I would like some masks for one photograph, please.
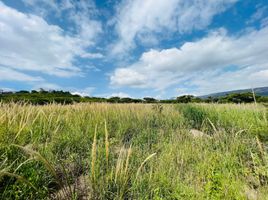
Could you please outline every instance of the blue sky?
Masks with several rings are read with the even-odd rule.
[[[0,88],[7,90],[30,90],[42,88],[47,89],[66,90],[83,95],[108,97],[112,96],[131,97],[142,97],[149,96],[157,98],[168,98],[186,94],[201,95],[221,91],[254,87],[268,86],[268,0],[105,0],[0,0]]]

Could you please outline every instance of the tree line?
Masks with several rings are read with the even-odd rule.
[[[268,103],[268,96],[258,96],[260,95],[253,96],[253,94],[249,92],[243,93],[236,93],[228,94],[224,96],[220,97],[215,97],[211,96],[206,98],[202,98],[191,95],[185,95],[177,97],[173,99],[166,99],[158,100],[154,98],[150,97],[144,97],[143,99],[139,99],[126,97],[122,98],[118,97],[105,98],[97,97],[90,97],[88,96],[82,97],[78,95],[74,95],[67,91],[58,91],[54,90],[48,91],[41,89],[38,91],[34,90],[30,91],[23,90],[15,92],[6,92],[0,91],[0,102],[27,102],[32,104],[41,105],[52,103],[69,104],[77,103],[82,102],[97,102],[120,103],[251,103],[255,101],[258,102],[263,102]]]

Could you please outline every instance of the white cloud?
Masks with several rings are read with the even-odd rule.
[[[141,73],[137,70],[129,68],[120,68],[116,70],[114,75],[111,76],[111,81],[112,85],[132,86],[137,86],[137,88],[140,84],[142,86],[146,84],[146,80],[147,80],[146,76]]]
[[[115,24],[115,28],[119,38],[113,47],[112,52],[114,54],[124,53],[135,47],[135,40],[146,41],[148,40],[148,33],[151,37],[153,42],[155,41],[153,34],[158,35],[156,34],[162,33],[167,34],[167,32],[171,32],[188,33],[195,29],[199,30],[208,26],[211,22],[214,16],[224,11],[238,0],[186,0],[145,0],[125,0],[117,8],[117,14],[113,20]]]
[[[263,27],[268,26],[268,17],[266,17],[262,19],[261,22],[261,26]]]
[[[109,93],[95,94],[94,96],[98,97],[107,98],[115,97],[126,98],[133,98],[132,96],[124,92],[115,92],[113,93]]]
[[[104,58],[104,55],[100,53],[88,53],[86,52],[80,55],[81,58],[85,58],[96,59]]]
[[[263,82],[267,81],[268,79],[268,69],[265,69],[260,71],[259,71],[251,74],[250,76],[251,78],[255,78],[260,81]],[[268,68],[268,65],[266,65],[267,67]]]
[[[70,26],[70,31],[74,32],[79,38],[83,40],[84,44],[88,46],[95,44],[94,37],[96,40],[96,36],[102,32],[102,26],[101,22],[93,19],[98,12],[93,1],[89,0],[85,1],[85,0],[80,1],[72,0],[60,0],[56,1],[52,0],[22,0],[26,5],[32,8],[35,14],[46,18],[47,17],[51,16],[66,20],[72,23],[76,27]]]
[[[224,72],[219,73],[216,71],[210,71],[210,73],[207,72],[195,73],[192,77],[187,85],[186,84],[185,90],[188,91],[191,86],[198,86],[194,89],[190,91],[193,94],[200,95],[204,95],[216,92],[229,91],[229,90],[253,88],[257,87],[268,86],[268,79],[266,70],[258,71],[258,66],[249,66],[251,67],[242,68],[241,70]],[[262,68],[268,68],[268,65],[263,65]]]
[[[99,32],[98,28],[95,29],[96,26],[93,21],[92,27],[89,23],[84,29],[91,29],[91,33],[85,32],[88,36],[82,37],[80,35],[70,35],[58,26],[49,24],[42,18],[38,16],[30,14],[25,14],[7,6],[1,2],[0,3],[0,65],[11,70],[20,70],[25,72],[28,71],[34,71],[56,76],[67,77],[75,75],[79,75],[82,73],[79,67],[75,66],[76,57],[86,56],[88,59],[90,54],[91,58],[96,57],[100,58],[101,54],[92,54],[86,52],[86,48],[91,44],[94,36]]]
[[[70,2],[71,2],[72,5],[71,9],[68,9],[69,15],[68,13],[69,19],[71,22],[72,20],[76,27],[76,31],[80,38],[84,40],[85,43],[86,41],[88,46],[94,44],[95,40],[98,36],[98,35],[102,33],[102,25],[99,21],[95,20],[92,19],[93,15],[99,12],[96,9],[94,4],[92,0],[84,1],[74,1],[66,0]]]
[[[60,90],[64,89],[60,86],[54,83],[50,83],[45,81],[40,82],[33,85],[35,86],[31,89],[36,90],[40,90],[41,88],[47,91],[52,90]]]
[[[268,6],[263,6],[259,5],[257,8],[256,12],[251,16],[247,23],[253,23],[259,20],[263,19],[268,9]]]
[[[3,92],[12,92],[16,91],[12,88],[3,87],[1,88],[0,89],[0,93]]]
[[[95,87],[87,87],[82,89],[80,88],[61,86],[57,84],[53,83],[51,83],[43,81],[43,82],[38,83],[34,85],[33,90],[39,90],[41,88],[47,91],[52,90],[58,90],[69,91],[71,94],[76,95],[83,96],[81,97],[87,96],[91,96],[93,91],[95,90]]]
[[[106,98],[116,97],[125,98],[130,98],[132,97],[128,94],[123,92],[119,92],[117,93],[113,93],[109,95],[106,96]]]
[[[32,76],[16,71],[15,70],[0,66],[0,81],[20,81],[25,82],[23,81],[31,82],[35,82],[42,81],[44,80],[40,77],[36,77]]]
[[[259,30],[253,30],[244,33],[239,36],[229,36],[224,29],[212,32],[206,37],[194,42],[187,42],[179,48],[175,48],[159,50],[151,50],[142,54],[138,62],[123,68],[117,68],[110,77],[111,86],[120,87],[126,86],[136,88],[152,88],[158,90],[163,90],[172,85],[176,84],[187,88],[196,87],[198,93],[214,91],[220,89],[229,89],[250,86],[255,86],[268,85],[268,81],[265,77],[261,71],[267,73],[268,63],[268,45],[263,41],[268,41],[268,27],[264,27]],[[260,74],[264,76],[260,80]]]
[[[28,6],[33,6],[40,5],[37,7],[36,8],[36,13],[38,13],[38,14],[43,16],[43,17],[47,15],[49,11],[47,10],[49,9],[45,9],[48,7],[56,11],[58,12],[56,13],[59,13],[61,9],[57,6],[56,1],[52,0],[22,0],[23,3]],[[43,6],[40,6],[41,4]]]
[[[69,89],[73,95],[78,95],[83,97],[86,96],[91,96],[93,91],[95,90],[95,87],[86,87],[88,88],[81,89],[77,89],[69,88]]]

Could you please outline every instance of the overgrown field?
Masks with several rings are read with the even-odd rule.
[[[268,111],[263,105],[245,105],[187,104],[167,104],[163,105],[155,104],[88,104],[35,106],[9,103],[11,104],[0,104],[0,199],[188,199],[268,199]]]

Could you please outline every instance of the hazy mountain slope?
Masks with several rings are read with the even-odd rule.
[[[228,94],[237,93],[252,92],[252,89],[244,89],[240,90],[226,91],[224,92],[214,93],[202,96],[200,97],[202,98],[206,98],[210,96],[213,97],[219,97],[224,96]],[[268,96],[268,87],[260,87],[258,88],[254,88],[254,90],[257,95],[264,96]]]

